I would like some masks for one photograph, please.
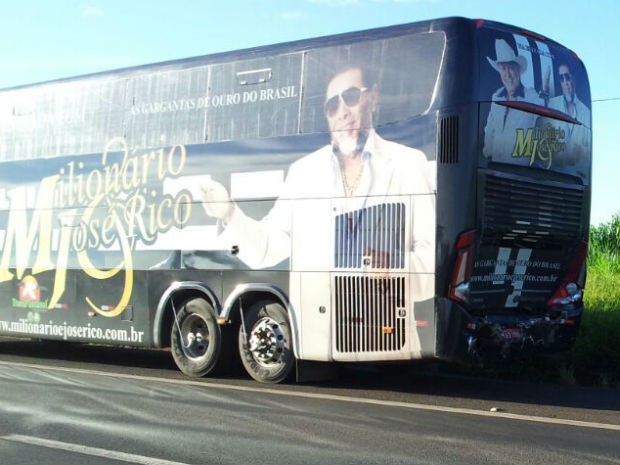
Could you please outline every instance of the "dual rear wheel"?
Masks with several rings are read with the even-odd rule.
[[[284,381],[291,374],[294,364],[294,357],[291,344],[291,329],[286,310],[280,303],[267,300],[254,303],[245,314],[244,323],[239,326],[238,346],[242,364],[251,377],[262,383],[278,383]]]
[[[213,307],[204,298],[195,298],[185,302],[178,311],[172,324],[171,335],[171,350],[174,361],[180,370],[189,377],[203,377],[214,370],[220,358],[222,339],[220,330]]]
[[[291,330],[286,309],[278,302],[271,300],[264,300],[255,303],[245,312],[243,322],[239,327],[237,342],[239,355],[243,366],[250,376],[260,383],[278,383],[287,379],[292,372],[295,360],[292,350]],[[171,330],[171,351],[176,364],[183,373],[191,377],[202,377],[221,367],[229,361],[230,354],[220,353],[225,344],[215,311],[208,301],[202,298],[194,298],[185,302],[178,311]]]

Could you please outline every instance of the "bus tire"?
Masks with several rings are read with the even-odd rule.
[[[177,312],[176,319],[172,321],[171,336],[171,352],[174,360],[179,369],[186,375],[190,377],[202,377],[211,372],[217,365],[221,347],[221,333],[213,307],[204,298],[194,298],[185,302]]]
[[[292,349],[292,341],[290,324],[286,310],[280,303],[270,300],[264,300],[255,303],[249,308],[244,317],[245,329],[243,323],[239,327],[238,345],[241,361],[246,371],[252,378],[261,383],[279,383],[287,379],[292,373],[295,361]]]

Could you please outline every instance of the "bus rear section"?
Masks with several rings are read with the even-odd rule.
[[[493,24],[479,22],[477,32],[479,76],[478,135],[476,147],[477,171],[471,175],[472,188],[464,201],[475,214],[475,221],[461,224],[462,229],[453,236],[453,265],[445,298],[439,298],[440,333],[443,343],[439,347],[440,356],[451,358],[472,358],[484,361],[504,359],[533,352],[555,352],[568,349],[574,344],[583,310],[590,202],[591,156],[591,109],[588,81],[583,64],[572,52],[541,36]]]

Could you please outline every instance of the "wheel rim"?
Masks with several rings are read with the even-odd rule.
[[[182,345],[184,353],[188,358],[196,360],[204,357],[208,350],[210,338],[206,320],[202,317],[195,314],[191,314],[184,319],[181,325],[180,331],[182,339]]]
[[[286,351],[286,341],[285,334],[278,322],[271,318],[267,317],[258,321],[253,327],[249,335],[248,346],[250,352],[255,360],[261,365],[265,367],[269,367],[281,363]]]

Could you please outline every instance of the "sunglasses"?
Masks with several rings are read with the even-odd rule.
[[[334,95],[325,101],[324,108],[325,114],[330,117],[335,115],[339,108],[341,99],[347,107],[353,107],[359,104],[362,92],[369,90],[365,87],[361,88],[352,86],[343,91],[339,94]]]
[[[560,77],[560,81],[563,82],[565,81],[570,82],[572,81],[572,77],[571,74],[567,73],[562,73],[558,76]]]

